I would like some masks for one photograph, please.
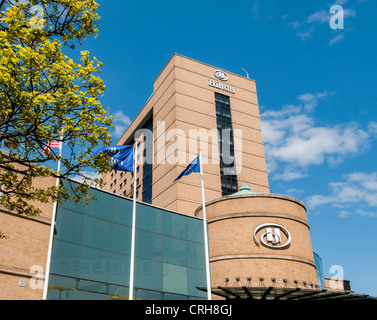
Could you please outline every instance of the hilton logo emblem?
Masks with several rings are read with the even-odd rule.
[[[227,81],[229,78],[227,74],[223,71],[219,70],[215,70],[214,73],[215,77],[220,80],[220,81],[216,81],[212,79],[209,79],[209,86],[214,87],[221,90],[234,94],[235,94],[235,90],[232,88],[220,82],[223,81]]]
[[[113,157],[118,155],[120,153],[120,149],[115,147],[111,147],[106,150],[109,156]]]
[[[214,74],[219,80],[223,81],[227,81],[229,78],[227,74],[223,71],[219,70],[215,70],[214,73]]]
[[[270,223],[266,223],[257,227],[254,232],[254,239],[257,244],[261,243],[267,247],[277,249],[286,247],[290,244],[291,240],[291,235],[287,229],[277,224]],[[260,242],[257,238],[257,234],[261,229],[265,229],[265,231],[260,237]],[[282,237],[282,233],[285,234],[284,243]]]

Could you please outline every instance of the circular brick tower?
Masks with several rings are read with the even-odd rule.
[[[212,288],[221,287],[270,287],[316,289],[318,284],[317,276],[305,206],[299,201],[289,197],[279,195],[254,193],[248,185],[240,186],[240,191],[232,195],[211,201],[206,204],[206,210],[208,225],[211,276]],[[196,216],[202,216],[202,206],[196,210]]]

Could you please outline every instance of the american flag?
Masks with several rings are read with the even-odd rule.
[[[47,143],[47,144],[44,148],[43,155],[46,156],[46,152],[49,153],[51,152],[51,149],[60,149],[61,147],[61,143],[60,141],[52,140]]]

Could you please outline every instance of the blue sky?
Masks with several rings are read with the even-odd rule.
[[[308,209],[313,249],[323,258],[325,275],[331,277],[330,268],[335,265],[343,266],[345,280],[350,280],[353,291],[377,296],[377,259],[376,238],[377,216],[377,171],[375,159],[377,155],[377,62],[377,21],[375,17],[377,2],[373,0],[303,1],[295,0],[244,1],[149,1],[99,0],[101,20],[99,37],[85,42],[82,47],[104,63],[102,77],[108,87],[102,101],[116,117],[113,143],[147,101],[153,90],[153,82],[173,54],[177,53],[244,76],[244,67],[257,85],[271,193],[288,195],[304,202]],[[344,29],[331,30],[329,22],[332,16],[329,11],[333,4],[340,4],[344,10]]]

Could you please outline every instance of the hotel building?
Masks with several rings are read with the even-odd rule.
[[[182,179],[172,183],[188,163],[199,155],[199,148],[203,153],[203,166],[206,200],[213,200],[237,192],[240,185],[247,184],[255,191],[268,194],[269,189],[255,81],[233,74],[224,72],[208,65],[175,54],[162,71],[154,83],[154,91],[150,98],[132,123],[120,139],[116,145],[133,144],[135,135],[140,131],[139,144],[138,199],[147,203],[193,216],[201,201],[201,186],[200,179]],[[122,195],[132,195],[132,176],[121,172],[114,173],[106,178],[108,191]],[[143,129],[147,129],[146,138],[144,146]],[[221,146],[228,150],[222,154]],[[153,137],[150,136],[149,132],[153,132]]]
[[[134,298],[139,299],[166,300],[177,299],[206,299],[206,269],[201,178],[195,173],[174,181],[192,160],[202,153],[205,202],[207,218],[212,299],[364,299],[368,296],[352,293],[349,281],[324,278],[320,256],[313,251],[305,204],[295,199],[281,195],[270,194],[255,81],[179,55],[175,53],[155,80],[152,95],[116,145],[135,145],[138,149],[136,178],[130,173],[115,171],[104,177],[106,184],[105,190],[90,189],[97,197],[89,204],[76,204],[70,200],[58,206],[56,221],[51,222],[51,212],[47,210],[43,220],[30,222],[30,230],[39,227],[37,239],[38,251],[32,252],[33,260],[23,261],[33,236],[31,230],[23,240],[17,227],[21,220],[12,213],[0,212],[0,219],[4,223],[8,237],[1,252],[6,258],[0,268],[0,278],[7,281],[2,287],[1,299],[13,299],[18,296],[28,299],[41,299],[43,291],[29,286],[35,275],[29,269],[27,263],[45,265],[48,247],[49,224],[55,225],[47,299],[67,300],[82,299],[128,299],[130,273],[132,201],[134,179],[137,193],[136,218],[135,274]],[[16,259],[17,252],[3,250],[8,246],[24,253]],[[61,180],[64,187],[69,188],[76,182]]]

